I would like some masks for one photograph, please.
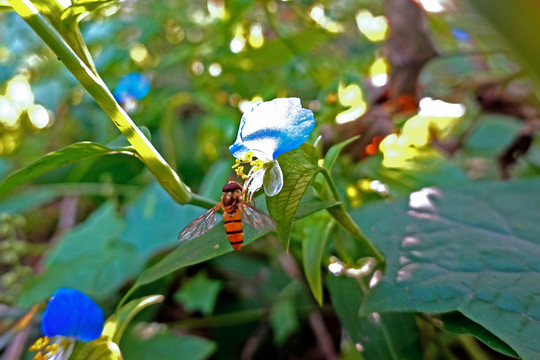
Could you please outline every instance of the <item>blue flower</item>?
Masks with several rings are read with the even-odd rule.
[[[274,196],[281,191],[283,184],[283,176],[280,166],[276,159],[279,155],[298,147],[306,141],[314,127],[315,121],[312,111],[307,109],[303,109],[299,98],[278,98],[271,101],[256,103],[250,111],[245,113],[242,117],[236,141],[229,148],[233,156],[241,161],[250,161],[252,166],[244,186],[247,190],[249,200],[253,194],[264,185],[265,193],[269,196]],[[256,157],[258,161],[252,161],[250,156]]]
[[[32,351],[39,351],[44,348],[46,355],[36,354],[36,358],[57,359],[67,359],[71,354],[75,340],[87,341],[91,341],[100,337],[104,324],[104,316],[100,307],[89,297],[78,290],[66,288],[60,288],[52,296],[43,314],[41,324],[41,329],[44,337],[38,339],[30,349]],[[50,337],[53,343],[49,345]]]
[[[130,73],[121,78],[113,93],[114,96],[117,101],[122,104],[130,100],[140,100],[147,96],[150,90],[150,84],[148,80],[144,75],[137,73]]]
[[[471,40],[471,36],[465,31],[461,29],[457,28],[452,28],[451,32],[455,39],[460,42],[467,42]]]

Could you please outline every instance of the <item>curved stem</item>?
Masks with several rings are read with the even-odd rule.
[[[352,219],[342,203],[334,207],[326,209],[340,225],[350,234],[360,241],[360,242],[370,253],[377,261],[379,265],[385,264],[385,258],[371,242],[367,239],[358,226]],[[341,201],[339,194],[327,170],[322,168],[321,172],[325,178],[334,200]]]
[[[174,170],[169,166],[158,152],[133,122],[127,114],[117,102],[101,78],[88,67],[85,62],[81,60],[57,30],[51,24],[36,8],[29,0],[8,0],[15,11],[21,16],[52,50],[96,101],[136,150],[142,161],[156,179],[177,203],[185,204],[191,201],[191,190],[180,179]]]

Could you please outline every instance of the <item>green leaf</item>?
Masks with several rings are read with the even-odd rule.
[[[355,136],[332,146],[326,153],[324,160],[323,166],[330,172],[332,167],[336,161],[343,148],[360,138],[360,136]]]
[[[540,211],[540,179],[509,182],[494,182],[476,183],[440,189],[436,188],[426,188],[394,203],[374,203],[355,212],[353,216],[365,230],[368,237],[378,245],[387,258],[386,272],[382,282],[369,293],[362,309],[363,313],[378,311],[412,311],[434,313],[458,311],[487,330],[506,343],[524,359],[537,359],[540,355],[540,343],[537,335],[540,331],[540,299],[536,294],[537,285],[540,281],[539,263],[540,253],[540,223],[537,218]]]
[[[323,297],[321,273],[321,265],[322,257],[327,239],[332,228],[333,224],[329,214],[318,214],[305,221],[305,235],[302,242],[303,260],[303,266],[306,278],[314,297],[321,306],[323,302]]]
[[[75,345],[72,353],[69,359],[72,360],[121,360],[123,359],[117,344],[105,338],[99,338],[90,342],[85,342],[77,341]]]
[[[102,336],[106,337],[115,343],[119,343],[128,325],[138,312],[151,305],[162,302],[164,298],[162,295],[153,295],[142,298],[133,300],[119,309],[107,319],[102,332]]]
[[[152,282],[168,274],[185,267],[202,262],[227,253],[234,251],[227,238],[222,224],[216,224],[210,231],[198,238],[185,242],[179,243],[177,247],[160,261],[143,272],[138,278],[133,286],[124,297],[125,300],[136,289],[141,286]],[[248,227],[244,227],[244,246],[248,245],[252,242],[267,233]]]
[[[508,356],[514,357],[518,357],[515,351],[510,348],[507,344],[486,329],[479,325],[479,324],[472,321],[458,312],[442,313],[437,317],[435,321],[432,321],[433,325],[440,327],[454,334],[467,334],[472,335],[480,339],[490,347]]]
[[[213,312],[218,296],[223,287],[223,281],[210,279],[207,276],[204,272],[199,272],[195,277],[191,278],[183,284],[179,291],[175,293],[174,298],[183,304],[188,311],[201,311],[204,315],[208,315]]]
[[[342,202],[338,201],[322,201],[313,199],[315,200],[308,200],[310,201],[301,202],[297,210],[295,218],[296,220],[300,219],[317,212],[321,210],[327,209],[342,204]]]
[[[361,353],[364,360],[373,360],[386,359],[391,360],[422,359],[422,355],[419,341],[417,328],[414,315],[407,313],[372,313],[360,318],[358,311],[367,291],[363,289],[358,279],[344,276],[338,277],[328,274],[326,280],[332,303],[339,317],[349,336]]]
[[[276,223],[277,228],[276,233],[288,252],[292,227],[300,202],[312,179],[322,168],[318,166],[317,151],[312,145],[304,144],[298,148],[281,155],[277,158],[284,175],[284,184],[280,193],[271,197],[266,196],[266,203],[269,213]]]
[[[493,157],[498,155],[508,146],[509,146],[522,129],[522,121],[514,117],[504,115],[492,114],[488,114],[478,118],[474,131],[467,137],[463,150],[476,156],[482,155],[488,157]]]
[[[537,81],[540,81],[540,47],[534,35],[536,31],[536,26],[540,21],[540,4],[535,1],[523,1],[513,2],[482,0],[470,0],[469,2],[481,15],[485,17],[502,36],[506,39],[508,44],[513,48],[523,61],[526,66],[533,72]]]
[[[88,142],[79,142],[58,151],[47,154],[24,168],[15,172],[10,175],[0,183],[0,195],[7,193],[14,188],[35,178],[49,171],[74,162],[98,156],[113,154],[123,154],[134,155],[134,152],[124,149],[112,149],[96,143]]]
[[[188,224],[202,213],[204,209],[191,205],[180,205],[171,199],[165,190],[156,181],[148,187],[134,203],[130,206],[126,212],[125,218],[127,225],[124,232],[118,236],[125,242],[133,246],[137,251],[140,258],[146,260],[153,256],[157,253],[174,247],[178,245],[177,237],[180,231]]]
[[[130,278],[136,276],[141,269],[143,264],[133,246],[124,242],[117,237],[123,231],[125,224],[118,216],[112,204],[107,203],[94,212],[89,218],[68,233],[46,258],[46,272],[34,278],[27,283],[18,301],[20,305],[27,306],[40,300],[48,298],[55,290],[61,287],[68,287],[77,289],[96,299],[103,299],[112,294]]]
[[[192,336],[184,336],[180,337],[167,332],[144,331],[152,325],[138,324],[130,329],[123,338],[120,345],[125,359],[134,360],[161,359],[167,360],[172,359],[202,360],[207,358],[215,352],[216,348],[216,344],[209,340],[203,338]]]
[[[288,298],[275,302],[272,306],[270,316],[270,320],[274,333],[274,341],[278,344],[283,344],[292,333],[298,330],[299,326],[296,313],[293,299]]]

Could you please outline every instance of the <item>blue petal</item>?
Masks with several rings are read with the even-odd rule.
[[[300,99],[296,98],[280,98],[267,102],[261,103],[257,103],[251,111],[245,113],[242,118],[237,138],[235,143],[228,148],[236,158],[241,158],[248,149],[253,151],[255,157],[264,160],[274,160],[281,154],[296,148],[306,141],[314,127],[315,121],[312,111],[301,107]]]
[[[43,335],[50,337],[57,336],[57,335],[76,338],[85,341],[90,341],[98,338],[101,334],[104,324],[104,317],[101,308],[89,297],[78,290],[66,288],[59,288],[53,295],[48,304],[46,309],[43,314],[41,325]]]
[[[121,78],[113,93],[116,100],[121,103],[130,97],[140,100],[145,97],[149,93],[150,89],[150,84],[148,80],[144,75],[136,73],[130,73]]]

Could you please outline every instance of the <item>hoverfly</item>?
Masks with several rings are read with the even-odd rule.
[[[223,211],[225,229],[227,237],[232,246],[235,250],[239,250],[243,244],[243,223],[255,229],[267,231],[271,231],[275,229],[275,223],[268,215],[244,202],[242,199],[242,186],[234,181],[230,180],[222,188],[223,194],[219,203],[186,226],[178,236],[180,242],[187,241],[198,237],[206,233],[216,224],[217,218],[217,211],[221,208]]]

